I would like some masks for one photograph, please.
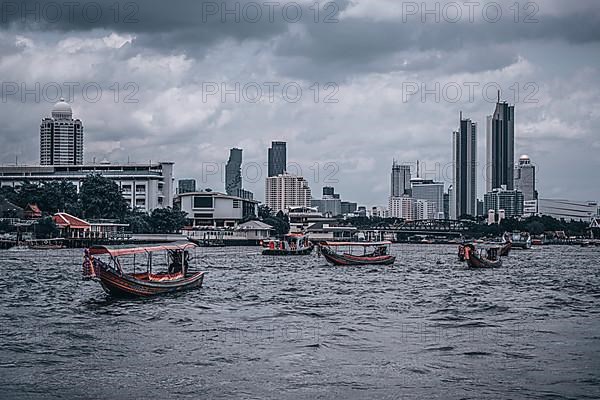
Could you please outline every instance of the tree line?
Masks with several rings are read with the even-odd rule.
[[[29,204],[35,204],[48,216],[62,211],[86,220],[106,219],[130,225],[130,230],[134,233],[175,233],[186,225],[186,213],[172,208],[166,208],[156,209],[149,213],[139,209],[130,207],[128,202],[123,196],[119,185],[112,180],[99,175],[90,175],[82,181],[79,192],[74,184],[68,181],[55,181],[38,184],[24,182],[19,188],[5,187],[0,188],[0,196],[23,209]]]

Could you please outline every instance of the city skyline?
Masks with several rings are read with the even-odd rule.
[[[385,204],[389,193],[389,162],[394,159],[406,164],[421,159],[428,178],[450,182],[438,172],[450,163],[448,130],[454,128],[457,111],[462,110],[485,132],[486,118],[493,110],[498,87],[504,100],[518,108],[515,123],[515,159],[526,153],[537,166],[538,191],[543,197],[598,200],[598,186],[585,183],[597,181],[599,141],[595,132],[600,119],[596,111],[600,98],[598,60],[600,35],[579,20],[595,21],[600,13],[593,2],[584,1],[566,5],[556,1],[544,2],[536,17],[543,23],[514,23],[511,14],[494,24],[479,20],[474,23],[423,23],[415,17],[404,23],[396,8],[367,5],[364,1],[339,2],[338,24],[316,24],[307,17],[294,25],[285,21],[203,25],[211,34],[189,37],[186,27],[197,25],[202,6],[190,3],[190,13],[175,25],[169,17],[160,25],[153,18],[175,16],[169,8],[147,4],[135,24],[111,23],[90,24],[83,20],[66,30],[64,20],[32,29],[11,16],[0,27],[1,48],[0,71],[6,83],[17,83],[3,88],[0,164],[36,163],[39,157],[39,119],[47,115],[59,96],[41,89],[55,82],[85,125],[85,162],[107,159],[113,163],[164,158],[177,161],[175,173],[178,178],[197,176],[199,187],[223,188],[221,174],[207,176],[200,163],[223,164],[223,154],[233,147],[243,148],[245,164],[265,167],[265,150],[274,139],[288,142],[288,163],[298,164],[312,188],[333,185],[347,197],[364,204]],[[280,90],[272,103],[267,99],[254,103],[216,95],[203,99],[205,83],[229,84],[228,89],[254,82],[298,83],[303,89],[303,99],[297,103],[282,101]],[[481,136],[478,145],[478,199],[484,195],[485,139]],[[244,181],[244,186],[255,193],[264,193],[265,170],[260,178]],[[322,102],[327,82],[337,83],[337,103]],[[378,39],[379,46],[360,46],[361,40],[347,40],[346,32],[356,32],[356,38]],[[83,96],[82,87],[96,84],[103,89],[102,97]],[[457,83],[463,94],[456,102],[448,92]],[[296,29],[304,33],[293,46],[286,46]],[[447,42],[448,29],[457,29],[457,41]],[[465,82],[477,82],[471,101]],[[20,89],[34,91],[37,82],[40,86],[38,99]],[[314,83],[320,83],[320,102],[315,102]],[[71,96],[67,82],[78,83]],[[403,37],[402,41],[385,42],[388,37]],[[413,86],[415,82],[419,93],[409,96]],[[423,89],[438,92],[423,97]],[[337,182],[325,181],[331,175]],[[325,169],[327,162],[336,169]],[[498,41],[500,31],[507,33]]]

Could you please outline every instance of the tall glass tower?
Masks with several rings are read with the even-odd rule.
[[[286,170],[287,160],[287,155],[286,142],[273,141],[271,148],[268,149],[268,176],[270,177],[279,175],[283,174]]]
[[[477,145],[477,124],[468,119],[463,119],[461,112],[460,121],[460,130],[453,132],[453,179],[451,196],[450,201],[450,215],[451,219],[458,219],[463,215],[477,216],[476,185]]]
[[[241,174],[242,154],[242,149],[232,148],[230,152],[229,158],[225,168],[225,185],[227,195],[239,196],[242,189],[242,178]]]
[[[405,195],[410,195],[411,189],[410,191],[411,185],[410,183],[411,179],[411,174],[410,165],[401,165],[396,163],[398,162],[393,161],[391,176],[391,188],[390,197],[401,197]]]
[[[507,190],[514,190],[514,184],[514,107],[505,102],[500,102],[500,94],[499,92],[495,111],[493,115],[487,117],[486,136],[486,191],[490,192],[495,189],[505,186]]]

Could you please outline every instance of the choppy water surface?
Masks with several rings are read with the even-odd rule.
[[[578,398],[600,398],[600,248],[548,247],[512,253],[500,270],[471,271],[456,261],[456,247],[396,245],[393,250],[399,259],[390,267],[332,267],[319,257],[275,258],[260,255],[258,248],[201,249],[198,253],[208,272],[203,289],[144,300],[115,300],[108,298],[97,283],[80,279],[81,249],[46,252],[0,251],[0,397],[5,398],[341,398],[441,398]]]

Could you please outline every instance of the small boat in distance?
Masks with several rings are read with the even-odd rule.
[[[56,239],[45,239],[29,240],[25,242],[28,248],[34,250],[49,250],[62,249],[66,248],[66,247],[62,238],[58,238]]]
[[[532,240],[530,234],[527,232],[505,232],[503,236],[503,244],[511,243],[511,248],[522,249],[531,249],[532,245]]]
[[[475,248],[474,244],[470,243],[466,243],[468,244],[463,244],[459,245],[458,250],[458,258],[461,262],[465,261],[466,249],[468,247],[470,252],[473,253],[475,252]]]
[[[469,248],[465,248],[465,260],[470,268],[493,268],[502,266],[502,261],[499,255],[500,247],[493,247],[486,250],[475,251],[471,251]]]
[[[313,251],[314,247],[313,243],[305,235],[299,234],[287,234],[281,239],[275,239],[263,241],[260,245],[263,247],[262,254],[267,255],[285,256],[290,255],[308,255]]]
[[[389,253],[392,242],[322,242],[318,244],[319,250],[328,262],[334,265],[386,265],[393,264],[397,258]],[[355,254],[357,249],[361,249],[363,254]]]
[[[190,252],[198,246],[189,242],[171,244],[146,247],[117,247],[95,246],[85,250],[83,266],[83,280],[92,279],[98,281],[107,293],[117,297],[146,296],[175,292],[200,287],[203,282],[204,272],[190,271],[189,267],[192,260]],[[133,272],[124,272],[125,261],[133,261]],[[142,265],[142,272],[136,273],[136,256]],[[158,269],[162,267],[167,270],[153,273],[153,268]]]

